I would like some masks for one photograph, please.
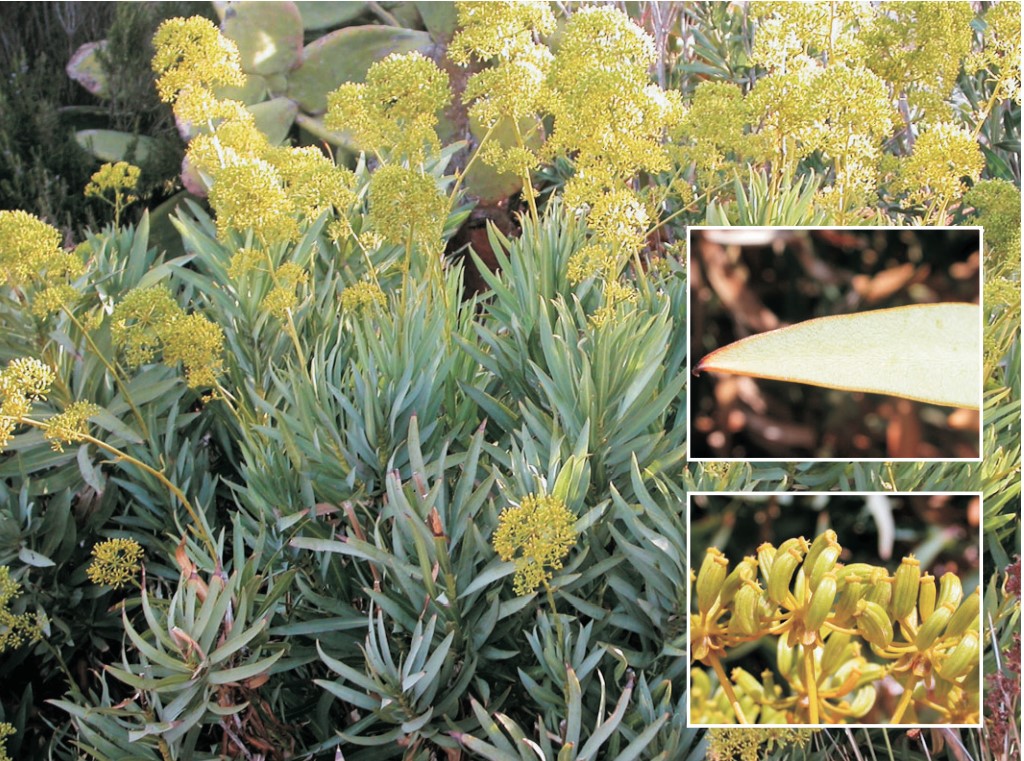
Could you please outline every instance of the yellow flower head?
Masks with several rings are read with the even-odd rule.
[[[901,161],[900,172],[893,189],[908,192],[907,201],[911,204],[925,203],[930,201],[940,205],[946,205],[959,199],[967,188],[962,178],[978,181],[985,165],[985,159],[978,142],[962,127],[949,123],[939,123],[923,129],[915,143],[913,153]]]
[[[189,87],[223,85],[243,86],[244,76],[241,70],[238,49],[234,42],[224,37],[212,22],[199,16],[187,18],[172,18],[162,23],[153,37],[154,55],[151,67],[158,76],[157,87],[161,99],[167,102],[174,102],[179,92]]]
[[[232,257],[228,269],[228,276],[233,280],[237,280],[247,275],[253,271],[260,270],[267,261],[266,254],[262,251],[258,249],[242,247]]]
[[[282,319],[286,317],[288,310],[294,309],[298,302],[296,290],[299,285],[308,282],[309,276],[307,272],[297,264],[292,262],[288,262],[278,267],[274,274],[275,286],[264,298],[261,305],[266,310],[272,315]]]
[[[10,570],[8,566],[0,566],[0,653],[18,648],[28,642],[34,642],[42,636],[41,626],[39,617],[28,613],[14,614],[9,608],[10,602],[21,593],[21,585],[10,577]],[[11,732],[0,734],[0,741]]]
[[[537,45],[526,49],[515,58],[479,72],[470,77],[463,94],[463,102],[472,104],[469,114],[486,128],[490,128],[504,118],[516,121],[540,111],[546,94],[545,82],[553,57],[547,47]]]
[[[0,374],[0,394],[7,396],[21,395],[30,401],[37,401],[45,399],[56,376],[52,369],[37,359],[31,358],[18,358],[11,361],[8,365]]]
[[[20,210],[10,211],[0,211],[0,272],[10,284],[21,285],[36,277],[41,277],[43,272],[51,272],[55,269],[63,269],[62,261],[71,257],[61,249],[61,235],[56,229],[33,215]]]
[[[213,177],[220,169],[245,163],[264,157],[272,149],[266,137],[256,126],[251,114],[246,110],[244,113],[222,122],[211,132],[205,132],[195,136],[191,141],[186,153],[189,162],[197,170]]]
[[[414,52],[405,54],[392,54],[371,66],[363,84],[347,83],[328,95],[328,108],[324,122],[328,129],[352,132],[360,146],[368,150],[391,150],[410,156],[417,164],[423,160],[424,146],[429,144],[433,150],[439,149],[439,141],[434,128],[437,123],[437,112],[446,107],[451,97],[447,74],[420,53]]]
[[[216,172],[214,184],[209,193],[209,201],[217,216],[216,222],[219,236],[225,240],[232,229],[240,231],[251,229],[258,239],[267,244],[294,240],[299,234],[298,223],[292,212],[291,200],[278,172],[270,163],[260,160],[250,160],[243,163],[222,168]]]
[[[6,750],[6,738],[16,733],[16,731],[13,725],[7,722],[0,722],[0,761],[12,761]]]
[[[396,165],[387,165],[379,168],[372,176],[369,189],[369,221],[388,243],[404,244],[410,233],[422,247],[433,249],[439,247],[449,204],[432,176],[423,174],[415,170]]]
[[[189,86],[179,92],[173,108],[175,115],[180,123],[187,125],[201,125],[229,120],[248,121],[252,116],[241,101],[217,98],[211,90],[202,86]]]
[[[638,297],[638,293],[635,289],[616,280],[612,279],[605,282],[604,287],[604,304],[590,316],[590,321],[593,326],[599,328],[613,321],[618,313],[618,305],[625,303],[634,304]]]
[[[975,213],[980,223],[984,228],[984,244],[988,251],[1002,257],[1014,258],[1019,252],[1019,238],[1021,227],[1021,191],[1011,181],[998,179],[979,181],[964,197],[965,202],[975,208]]]
[[[134,367],[150,362],[161,344],[160,333],[168,323],[184,313],[168,289],[161,286],[131,290],[115,308],[111,317],[111,333],[114,344],[124,352],[128,364]]]
[[[104,163],[100,169],[91,176],[91,182],[86,186],[85,193],[86,197],[96,197],[101,196],[110,191],[115,193],[134,190],[137,186],[141,172],[140,168],[124,161],[113,163]]]
[[[185,366],[187,385],[191,388],[216,385],[218,377],[223,373],[223,350],[224,334],[222,328],[199,313],[194,313],[184,316],[180,316],[166,324],[160,331],[163,347],[163,358],[166,365],[173,366],[180,362]]]
[[[485,61],[495,58],[508,61],[534,46],[536,35],[548,35],[554,31],[556,20],[548,2],[456,2],[456,10],[459,29],[448,46],[448,57],[454,62],[463,66],[468,65],[473,57]]]
[[[587,223],[597,241],[609,244],[616,253],[629,255],[645,246],[649,218],[646,208],[638,196],[626,187],[603,194],[594,201],[587,218]]]
[[[375,307],[382,308],[387,307],[387,299],[379,285],[370,281],[361,281],[345,288],[341,295],[341,305],[343,310],[357,312]]]
[[[314,145],[296,148],[282,147],[269,149],[263,157],[278,170],[286,185],[294,207],[297,213],[308,219],[314,219],[325,211],[335,210],[339,213],[344,213],[359,200],[355,190],[356,174],[347,168],[337,166]]]
[[[575,517],[562,500],[548,495],[527,495],[519,504],[504,509],[499,517],[499,524],[492,540],[496,552],[503,561],[514,561],[516,568],[514,588],[517,595],[531,594],[540,584],[546,584],[552,577],[552,571],[562,568],[563,560],[577,540]]]
[[[116,538],[103,541],[94,546],[92,552],[93,560],[87,570],[88,577],[94,584],[110,586],[115,589],[127,586],[140,572],[143,550],[137,541],[130,539]]]
[[[49,440],[54,451],[64,452],[63,444],[78,443],[88,432],[87,426],[88,418],[102,410],[99,406],[89,402],[81,401],[76,401],[67,406],[63,412],[50,418],[44,437]]]
[[[570,258],[568,262],[567,276],[570,283],[578,284],[589,278],[603,275],[607,276],[614,266],[616,258],[607,246],[597,245],[588,245],[575,252]]]

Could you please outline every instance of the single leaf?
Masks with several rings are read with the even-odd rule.
[[[940,405],[979,409],[981,398],[981,313],[978,305],[957,303],[901,307],[819,318],[745,338],[712,352],[699,362],[694,372],[709,371],[796,382],[844,390],[881,393]]]

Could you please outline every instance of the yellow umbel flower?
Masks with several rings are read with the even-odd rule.
[[[208,88],[201,86],[189,86],[179,92],[173,108],[176,117],[180,123],[190,126],[197,125],[212,125],[226,120],[249,121],[252,115],[241,101],[219,98]]]
[[[80,258],[73,253],[66,252],[61,247],[61,235],[55,228],[29,213],[19,210],[9,211],[0,211],[0,274],[10,285],[23,286],[36,279],[48,282],[54,277],[77,276],[85,269]]]
[[[985,165],[985,158],[977,141],[964,129],[952,123],[939,123],[923,129],[916,141],[912,155],[901,160],[900,171],[893,189],[907,192],[907,202],[911,204],[931,203],[939,207],[944,207],[960,199],[967,189],[963,177],[972,181],[978,181]]]
[[[118,192],[134,190],[137,186],[141,172],[140,168],[124,161],[113,163],[105,163],[91,177],[90,183],[86,186],[85,193],[86,197],[94,197],[101,196],[110,191]]]
[[[159,286],[131,290],[115,308],[111,317],[111,333],[114,344],[124,352],[129,365],[136,367],[150,362],[161,344],[161,331],[165,325],[183,314],[181,308],[167,288]]]
[[[218,125],[212,132],[204,132],[194,137],[190,143],[186,155],[188,162],[197,170],[213,178],[220,169],[246,163],[263,157],[272,148],[265,135],[256,126],[251,114],[247,112],[236,117],[226,120]]]
[[[13,725],[7,722],[0,722],[0,761],[12,761],[6,750],[6,738],[16,733],[16,731]]]
[[[556,497],[547,495],[528,495],[520,503],[504,509],[499,517],[498,527],[492,540],[495,550],[503,561],[514,561],[516,568],[513,590],[519,595],[529,594],[542,584],[546,584],[552,577],[552,570],[561,569],[564,558],[577,540],[575,517],[562,500]]]
[[[37,401],[45,399],[56,376],[52,369],[37,359],[31,358],[18,358],[11,361],[8,365],[0,374],[0,394],[7,396],[19,395],[30,401]]]
[[[635,303],[638,297],[638,292],[632,287],[613,279],[605,282],[604,289],[604,304],[590,316],[590,322],[594,327],[599,328],[613,321],[618,313],[619,305],[625,303]]]
[[[64,452],[63,444],[79,443],[88,432],[87,427],[88,418],[102,410],[98,405],[84,401],[76,401],[67,406],[63,412],[50,418],[44,436],[50,443],[55,452]]]
[[[266,254],[258,249],[244,247],[239,249],[232,257],[228,269],[228,275],[232,280],[237,280],[247,275],[251,272],[260,270],[267,261]]]
[[[288,262],[278,267],[274,274],[275,287],[264,297],[261,306],[271,315],[282,319],[287,316],[287,312],[295,307],[299,303],[296,291],[299,285],[307,283],[309,278],[308,273],[296,263]]]
[[[243,86],[245,79],[240,66],[238,49],[234,42],[224,37],[212,22],[197,15],[186,19],[178,17],[162,22],[152,41],[155,51],[151,66],[158,76],[157,87],[161,99],[167,102],[174,102],[179,92],[189,87],[223,85]]]
[[[570,258],[567,265],[567,277],[570,283],[578,284],[589,278],[603,275],[607,276],[614,265],[616,258],[607,246],[597,245],[588,245],[575,252]]]
[[[440,249],[442,233],[448,210],[448,201],[438,187],[433,177],[399,165],[387,165],[378,169],[372,176],[369,189],[369,219],[371,224],[388,243],[405,244],[410,236],[423,247],[431,250]]]
[[[771,752],[787,746],[803,747],[808,743],[812,735],[819,730],[778,728],[751,728],[746,727],[737,729],[725,728],[714,728],[709,731],[710,742],[708,749],[708,758],[712,761],[757,761],[768,756]]]
[[[307,219],[314,219],[324,212],[333,210],[340,214],[346,213],[348,209],[358,202],[358,196],[354,189],[356,182],[355,173],[346,168],[338,166],[315,146],[296,148],[283,147],[270,149],[263,157],[276,168],[286,185],[296,213]]]
[[[328,129],[350,131],[362,148],[372,151],[392,151],[400,155],[407,155],[413,163],[423,162],[425,144],[435,151],[439,149],[440,143],[434,128],[437,123],[437,112],[446,107],[450,100],[448,75],[420,53],[413,52],[405,54],[392,54],[372,65],[367,73],[365,83],[346,83],[328,95],[328,108],[324,123]]]
[[[214,184],[209,194],[210,203],[216,213],[216,221],[219,237],[225,240],[232,229],[240,231],[251,229],[256,237],[266,245],[293,240],[298,236],[299,229],[297,221],[293,215],[291,201],[278,171],[268,162],[260,160],[249,160],[242,163],[225,167],[216,172]]]
[[[357,312],[375,307],[384,308],[388,305],[385,294],[378,284],[370,281],[361,281],[345,288],[341,295],[341,305],[343,310]]]
[[[94,584],[109,586],[116,589],[126,586],[135,579],[140,570],[143,550],[139,543],[133,539],[113,538],[94,545],[92,552],[93,560],[87,570],[88,577]]]
[[[458,30],[449,44],[448,53],[449,59],[460,65],[468,65],[474,57],[483,62],[492,59],[507,60],[517,57],[535,46],[536,35],[548,35],[555,31],[556,20],[548,2],[456,2]]]
[[[45,318],[60,311],[64,308],[73,305],[79,296],[78,291],[71,285],[65,283],[46,287],[35,294],[32,300],[31,313],[38,317]]]
[[[160,334],[163,344],[163,353],[164,363],[172,367],[181,361],[185,368],[187,385],[191,388],[216,385],[219,377],[223,372],[223,350],[224,334],[221,327],[200,314],[194,313],[173,319],[161,329]]]
[[[21,585],[10,577],[10,570],[8,566],[0,566],[0,653],[18,648],[27,642],[37,641],[42,635],[40,622],[38,616],[33,616],[27,613],[15,614],[10,610],[10,602],[21,593]],[[4,735],[0,735],[1,741]]]

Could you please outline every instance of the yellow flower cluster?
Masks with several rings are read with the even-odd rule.
[[[11,736],[16,733],[16,731],[13,725],[7,722],[0,722],[0,761],[12,761],[6,749],[6,738]]]
[[[307,272],[297,264],[292,262],[287,262],[278,267],[274,274],[274,286],[263,299],[262,306],[269,314],[282,319],[286,317],[289,310],[293,309],[298,303],[298,297],[295,291],[299,286],[308,282],[309,276]]]
[[[599,328],[614,320],[618,312],[618,307],[625,303],[634,304],[638,297],[638,292],[632,287],[622,283],[615,279],[605,280],[603,295],[604,304],[591,315],[590,321],[593,326]]]
[[[117,590],[131,583],[140,572],[143,550],[139,543],[132,539],[116,538],[103,541],[94,546],[92,552],[93,559],[87,570],[88,577],[94,584],[109,586]]]
[[[386,308],[387,304],[386,296],[378,284],[370,281],[361,281],[345,288],[341,295],[341,305],[343,310],[356,312],[374,308]]]
[[[979,70],[987,70],[998,83],[1005,97],[1021,104],[1021,74],[1022,52],[1021,16],[1019,3],[1009,2],[1000,2],[990,5],[983,18],[986,26],[984,34],[984,48],[979,52],[971,55],[965,63],[965,69],[972,73]]]
[[[1021,191],[1010,181],[997,179],[979,181],[964,197],[965,203],[973,206],[979,222],[984,228],[984,243],[989,255],[1012,262],[1020,253],[1019,241],[1021,228]],[[1020,261],[1016,259],[1018,267]]]
[[[380,167],[373,173],[368,192],[369,202],[368,220],[386,242],[405,245],[410,238],[425,249],[432,250],[439,248],[448,210],[448,202],[433,177],[411,168],[393,164]]]
[[[773,751],[786,747],[804,747],[810,740],[812,735],[819,730],[778,728],[745,728],[741,729],[721,728],[711,728],[709,732],[708,758],[712,761],[758,761],[771,755]]]
[[[161,98],[166,102],[174,102],[182,90],[195,87],[211,87],[217,85],[243,86],[245,77],[241,70],[238,49],[234,42],[224,37],[212,22],[199,16],[187,18],[174,18],[164,21],[154,35],[153,44],[155,52],[151,67],[158,76],[157,88]]]
[[[18,422],[29,413],[33,402],[45,399],[55,378],[55,373],[50,367],[33,358],[19,358],[11,361],[5,369],[0,372],[0,453],[6,447]]]
[[[513,586],[517,595],[529,594],[552,578],[552,569],[561,569],[564,558],[577,541],[575,517],[562,500],[548,495],[528,495],[520,503],[504,509],[499,517],[499,523],[493,539],[494,548],[503,561],[514,561],[516,570]]]
[[[65,451],[63,445],[80,442],[88,432],[87,423],[89,418],[101,411],[100,407],[90,402],[82,401],[77,401],[68,405],[63,412],[50,418],[48,422],[44,437],[49,440],[54,451],[61,452]]]
[[[855,32],[872,18],[872,10],[869,3],[859,2],[838,3],[822,0],[796,3],[782,1],[754,2],[750,4],[750,11],[757,24],[751,62],[770,70],[785,70],[796,58],[825,54],[833,62],[846,60],[857,56],[863,47]]]
[[[938,208],[944,208],[960,199],[967,189],[964,178],[973,182],[978,180],[985,165],[985,159],[980,147],[972,135],[960,126],[950,123],[939,123],[924,128],[916,140],[912,154],[901,160],[898,176],[892,188],[897,192],[906,192],[908,204],[930,204]]]
[[[16,614],[10,610],[10,602],[21,593],[21,585],[10,577],[10,570],[8,566],[0,566],[0,653],[18,648],[27,642],[37,641],[42,635],[39,618],[26,613]],[[0,734],[0,741],[4,738],[5,734]]]
[[[267,262],[267,255],[262,250],[246,247],[237,250],[231,259],[228,269],[228,276],[233,280],[238,280],[247,275],[251,272],[261,270],[263,265]]]
[[[132,191],[137,187],[141,172],[140,168],[124,161],[113,163],[105,163],[91,177],[90,183],[86,186],[85,193],[86,197],[101,197],[112,190],[116,195],[126,191]],[[126,200],[128,202],[136,200],[134,196],[129,195]]]
[[[216,222],[219,236],[225,239],[231,229],[251,229],[258,239],[267,245],[293,240],[298,236],[299,227],[289,201],[288,190],[282,182],[279,172],[266,161],[255,159],[223,167],[216,172],[214,184],[209,193],[210,204],[216,213]]]
[[[187,383],[191,388],[216,385],[218,377],[223,373],[223,330],[199,313],[186,315],[165,287],[155,286],[130,291],[114,309],[111,319],[111,335],[116,346],[123,351],[129,364],[135,367],[151,361],[158,350],[162,350],[164,364],[174,367],[180,361],[185,365]]]
[[[449,45],[448,56],[456,64],[466,66],[475,58],[481,61],[496,59],[508,61],[530,52],[535,45],[537,34],[548,35],[555,30],[555,19],[548,2],[458,2],[455,4],[459,29]]]
[[[75,278],[85,271],[84,262],[73,252],[68,252],[61,248],[61,236],[58,230],[31,214],[20,210],[2,210],[0,214],[0,274],[11,287],[24,288],[37,283],[52,285],[57,278]]]
[[[710,182],[713,174],[723,168],[727,161],[737,161],[750,151],[751,138],[745,127],[751,123],[750,107],[738,85],[732,83],[708,80],[700,83],[695,89],[688,109],[671,133],[674,145],[668,149],[676,162],[684,166],[693,164],[704,182]]]
[[[440,145],[435,129],[438,111],[446,107],[450,100],[448,75],[420,53],[413,52],[405,54],[392,54],[369,67],[365,83],[346,83],[328,95],[328,108],[324,123],[328,129],[351,132],[363,149],[378,152],[389,150],[397,157],[404,155],[414,164],[423,163],[426,145],[436,152]]]

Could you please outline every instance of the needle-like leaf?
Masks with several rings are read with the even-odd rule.
[[[845,390],[880,393],[948,406],[978,409],[981,401],[980,307],[972,304],[945,303],[902,307],[819,318],[745,338],[714,351],[700,361],[693,372],[710,371],[789,381]]]

